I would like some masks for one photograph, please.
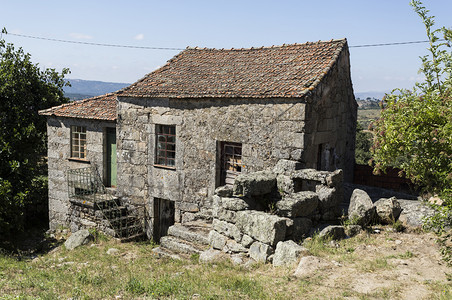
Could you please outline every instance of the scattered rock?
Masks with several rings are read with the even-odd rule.
[[[84,229],[85,230],[80,230],[74,233],[68,238],[64,244],[67,250],[72,250],[79,246],[87,244],[91,241],[93,240],[93,236],[90,234],[88,230]]]
[[[369,195],[364,191],[359,189],[355,189],[350,199],[350,203],[348,209],[349,219],[353,224],[357,224],[363,226],[370,224],[375,218],[376,210]]]
[[[406,227],[411,228],[421,228],[423,224],[423,218],[433,216],[435,212],[432,208],[425,205],[422,201],[414,200],[400,200],[399,198],[398,202],[399,201],[402,211],[399,217],[399,221]]]
[[[359,225],[349,225],[345,227],[345,232],[347,236],[352,237],[360,233],[362,229],[363,228]]]
[[[231,197],[233,193],[233,190],[231,186],[220,186],[215,190],[215,194],[219,196],[220,197]]]
[[[273,259],[273,266],[285,266],[293,264],[297,262],[300,255],[304,253],[304,254],[308,253],[308,250],[302,246],[298,245],[294,241],[278,242]]]
[[[311,256],[304,256],[306,257],[302,257],[293,275],[299,278],[303,278],[308,277],[314,275],[319,270],[324,269],[331,266],[331,263],[319,257]]]
[[[223,197],[225,198],[221,198],[221,204],[224,209],[228,210],[237,211],[249,209],[249,204],[244,200],[240,198],[229,198]]]
[[[213,249],[209,249],[200,253],[199,260],[202,263],[208,263],[217,262],[221,260],[225,259],[225,254],[221,251]]]
[[[322,238],[326,238],[330,237],[331,238],[334,240],[338,240],[346,238],[346,235],[344,226],[334,225],[330,225],[325,228],[319,233],[319,237]]]
[[[304,218],[300,217],[302,218],[296,218],[292,219],[293,223],[291,227],[291,236],[292,240],[296,241],[300,241],[308,235],[311,229],[312,225],[312,221],[308,218]]]
[[[259,242],[255,241],[250,247],[249,252],[249,256],[253,259],[258,262],[263,262],[263,263],[267,262],[268,257],[274,252],[273,249],[269,245]]]
[[[399,217],[401,212],[401,208],[400,204],[396,198],[394,197],[390,197],[392,198],[382,198],[375,202],[374,205],[376,209],[376,212],[378,216],[378,221],[382,224],[390,224],[396,221]]]
[[[213,248],[220,250],[222,250],[226,244],[227,240],[227,238],[221,234],[214,230],[211,230],[208,237],[209,243]]]
[[[115,248],[109,248],[106,253],[109,255],[117,255],[119,252],[119,250]]]
[[[277,174],[281,174],[288,173],[298,170],[302,169],[302,164],[299,162],[291,160],[280,159],[277,163],[273,169],[273,172]],[[301,151],[300,156],[302,155],[302,152]]]

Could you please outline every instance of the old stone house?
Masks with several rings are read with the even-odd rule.
[[[159,238],[173,222],[184,222],[211,208],[215,189],[220,186],[231,183],[238,174],[271,169],[281,159],[297,161],[305,168],[331,171],[343,168],[345,181],[351,181],[353,175],[355,130],[357,107],[352,88],[348,47],[345,39],[311,43],[243,49],[216,49],[188,48],[169,60],[167,64],[126,88],[112,94],[63,105],[39,112],[48,117],[50,227],[55,228],[59,225],[68,225],[71,214],[66,170],[83,167],[87,164],[96,166],[104,184],[115,188],[116,196],[128,203],[145,205],[152,235]]]

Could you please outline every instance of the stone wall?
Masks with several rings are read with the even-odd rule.
[[[104,154],[105,133],[107,127],[115,127],[115,122],[107,122],[77,119],[49,117],[47,123],[48,149],[48,170],[49,192],[49,225],[51,230],[57,229],[59,226],[70,227],[70,215],[71,215],[66,173],[68,169],[82,168],[94,165],[98,170],[99,174],[104,174],[104,163],[105,159]],[[76,160],[70,158],[70,128],[72,125],[79,126],[86,126],[87,132],[87,157],[86,161]]]
[[[339,206],[343,199],[343,178],[342,169],[331,172],[308,169],[299,169],[300,165],[292,162],[281,160],[272,171],[263,171],[237,176],[233,188],[223,187],[218,188],[214,197],[212,230],[209,235],[209,242],[213,248],[230,253],[245,253],[255,260],[265,262],[274,252],[277,242],[291,240],[298,242],[309,234],[313,225],[320,222],[337,221],[340,214]]]
[[[142,99],[120,98],[118,116],[118,195],[129,199],[134,202],[147,203],[152,218],[153,198],[159,198],[175,201],[176,209],[176,221],[181,221],[183,212],[196,213],[203,207],[210,208],[214,190],[218,186],[219,170],[219,143],[222,141],[242,143],[242,172],[246,173],[273,167],[283,152],[290,157],[299,155],[303,146],[303,133],[305,104],[298,100],[288,99],[236,99],[232,100],[212,99],[187,100],[183,99]],[[154,166],[155,136],[156,124],[176,125],[176,164],[174,169]]]
[[[333,67],[310,97],[306,106],[306,118],[304,152],[303,160],[306,168],[311,168],[329,171],[340,169],[344,170],[344,180],[347,182],[353,182],[353,174],[356,124],[357,116],[357,104],[354,97],[350,74],[349,51],[343,51],[336,63],[335,67]]]

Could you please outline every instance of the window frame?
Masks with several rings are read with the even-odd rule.
[[[87,133],[86,126],[82,126],[72,125],[70,128],[70,158],[73,159],[83,160],[87,160]]]
[[[176,167],[176,125],[162,124],[156,124],[155,131],[155,154],[154,165],[157,166],[166,168],[175,169]]]

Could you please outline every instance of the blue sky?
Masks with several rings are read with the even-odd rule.
[[[86,42],[140,46],[184,48],[190,46],[221,48],[241,48],[276,45],[342,38],[347,38],[349,46],[425,40],[425,28],[406,0],[337,0],[307,1],[303,0],[255,1],[236,0],[220,1],[178,1],[174,0],[160,1],[113,1],[95,0],[61,1],[46,0],[40,1],[20,1],[0,0],[0,28],[6,27],[10,33],[57,39]],[[162,65],[180,51],[164,50],[148,50],[94,46],[55,42],[3,34],[3,38],[30,53],[33,61],[44,67],[50,67],[60,70],[64,67],[70,68],[72,73],[67,78],[132,83]],[[410,88],[416,80],[422,79],[418,73],[420,63],[419,56],[426,54],[427,43],[380,47],[350,48],[352,78],[355,92],[388,91],[397,87]],[[436,0],[423,3],[435,17],[437,26],[451,27],[452,0]]]

